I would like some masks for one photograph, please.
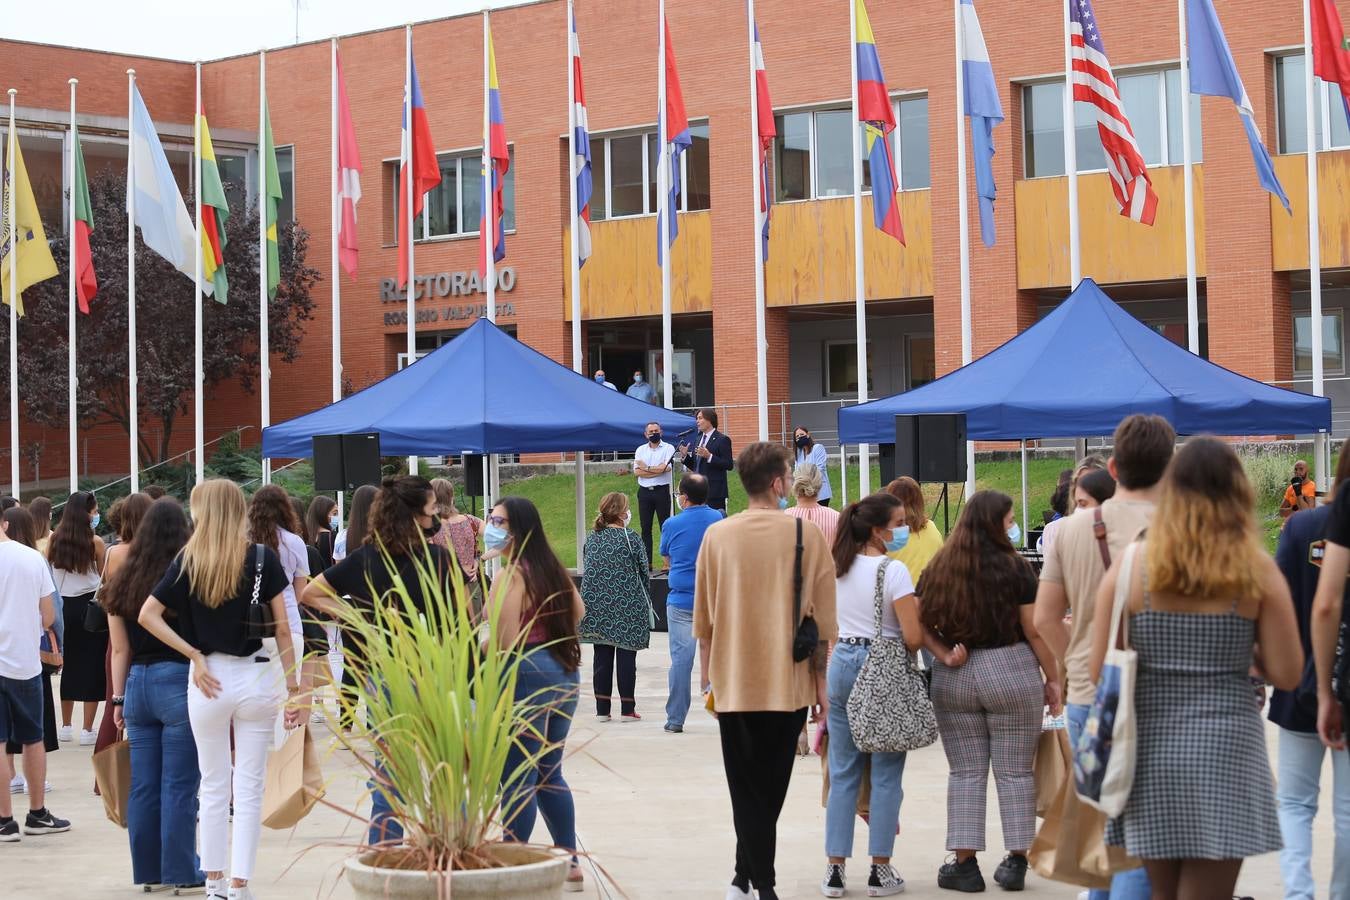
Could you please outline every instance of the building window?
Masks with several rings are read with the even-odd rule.
[[[1322,319],[1323,369],[1325,374],[1344,374],[1343,311],[1337,310],[1323,313]],[[1294,369],[1296,374],[1307,375],[1312,374],[1312,314],[1300,312],[1294,315]]]
[[[275,158],[282,195],[278,203],[278,223],[284,223],[294,222],[294,146],[288,146],[275,148]]]
[[[482,163],[481,150],[466,153],[438,154],[441,180],[427,195],[419,221],[415,225],[418,241],[440,238],[458,237],[478,234],[482,215]],[[385,230],[387,242],[397,243],[399,230],[403,223],[400,211],[402,196],[398,161],[386,161],[385,166],[385,179],[393,199],[391,221]],[[503,184],[505,229],[509,231],[515,228],[514,192],[515,170],[513,146],[509,150],[512,162]],[[278,162],[284,173],[286,167]]]
[[[851,107],[778,114],[775,118],[777,134],[774,151],[774,202],[845,196],[852,196],[852,130],[854,122]],[[901,190],[925,189],[930,186],[928,114],[928,97],[904,97],[895,101],[897,129],[892,135],[892,152]],[[871,191],[870,167],[865,155],[863,161],[863,191]],[[861,149],[866,153],[865,141]]]
[[[1303,153],[1307,150],[1305,103],[1305,68],[1303,54],[1275,57],[1277,117],[1277,141],[1279,153]],[[1350,126],[1347,122],[1345,106],[1340,97],[1339,89],[1330,89],[1326,82],[1316,79],[1314,105],[1317,116],[1314,139],[1318,151],[1350,147]],[[1331,126],[1329,132],[1326,126],[1329,120]]]
[[[655,214],[658,210],[657,187],[658,165],[660,158],[656,131],[591,137],[591,150],[593,187],[591,203],[591,220]],[[711,204],[710,177],[710,126],[705,122],[690,125],[692,144],[681,156],[681,189],[678,199],[678,211],[685,212],[709,209]]]
[[[1184,319],[1167,319],[1165,320],[1141,320],[1153,330],[1178,346],[1189,350],[1189,325]],[[1208,325],[1206,321],[1200,321],[1198,325],[1199,357],[1208,359]]]
[[[935,380],[935,352],[934,337],[930,335],[911,335],[906,338],[906,387],[911,390],[927,384]]]
[[[1121,73],[1116,76],[1120,97],[1146,165],[1180,165],[1182,160],[1180,69],[1166,68],[1148,71]],[[1022,90],[1025,174],[1028,178],[1062,176],[1065,170],[1063,148],[1063,80],[1053,80],[1024,85]],[[1093,111],[1087,103],[1074,103],[1075,146],[1078,172],[1105,171],[1106,161]],[[1189,100],[1193,162],[1203,161],[1199,97],[1193,95]]]
[[[857,341],[828,341],[823,344],[824,354],[824,391],[825,395],[844,396],[856,396],[858,390],[857,367]],[[868,361],[868,384],[873,384],[872,372],[870,363],[872,350],[870,342],[867,349]]]

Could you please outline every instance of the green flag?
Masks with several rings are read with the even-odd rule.
[[[264,117],[265,127],[263,151],[266,169],[266,183],[260,193],[265,198],[266,234],[266,254],[268,297],[274,300],[280,279],[280,273],[278,243],[278,204],[282,196],[281,185],[277,168],[275,148],[270,121],[270,112],[264,100]]]
[[[201,195],[202,203],[201,240],[204,279],[210,283],[214,299],[222,304],[227,302],[228,287],[223,252],[226,244],[225,225],[229,215],[228,204],[221,180],[205,113],[200,111],[196,120],[200,135],[201,157]]]

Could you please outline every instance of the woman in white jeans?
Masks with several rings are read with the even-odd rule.
[[[145,603],[138,617],[141,625],[168,646],[183,654],[191,662],[188,709],[200,767],[200,853],[208,899],[252,900],[248,884],[255,866],[261,824],[261,804],[267,756],[273,737],[274,722],[287,696],[299,691],[293,644],[284,600],[285,572],[275,552],[246,542],[246,501],[237,484],[214,478],[196,486],[190,498],[195,529],[190,540]],[[248,633],[246,626],[253,603],[270,609],[276,651]],[[288,708],[286,725],[292,728],[300,718],[298,710]],[[228,836],[232,785],[234,811],[232,848]],[[174,626],[165,621],[166,608],[175,612]],[[234,755],[231,761],[230,729],[234,734]]]

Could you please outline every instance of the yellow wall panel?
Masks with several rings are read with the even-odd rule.
[[[656,219],[653,215],[591,223],[592,255],[581,270],[583,319],[603,319],[661,315],[661,270],[657,263]],[[672,256],[671,282],[672,312],[678,313],[711,311],[712,294],[711,214],[707,211],[680,214],[679,235]],[[563,273],[563,311],[565,320],[571,321],[571,289],[568,262],[570,235],[565,228],[562,237]]]
[[[1274,157],[1275,171],[1291,202],[1292,214],[1286,213],[1281,203],[1272,196],[1270,204],[1273,268],[1278,271],[1308,269],[1308,222],[1306,160],[1305,155],[1286,155]],[[1318,156],[1318,170],[1321,265],[1325,268],[1350,266],[1350,151],[1321,152]]]
[[[1149,175],[1159,199],[1154,226],[1146,226],[1121,216],[1107,173],[1084,174],[1078,178],[1082,275],[1107,283],[1185,278],[1183,171],[1180,166],[1149,168]],[[1066,177],[1019,180],[1015,185],[1018,288],[1033,289],[1067,286],[1070,278],[1067,201],[1068,181]],[[1203,166],[1195,165],[1194,176],[1197,238],[1204,235]],[[1205,275],[1205,243],[1197,239],[1197,272]]]

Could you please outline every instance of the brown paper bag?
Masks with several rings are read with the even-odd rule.
[[[269,756],[264,788],[262,811],[262,825],[274,829],[291,828],[307,815],[314,805],[325,794],[323,777],[318,754],[306,725],[302,725],[287,736],[283,744]]]
[[[1106,816],[1078,800],[1071,774],[1071,757],[1066,730],[1054,730],[1052,739],[1042,738],[1042,745],[1038,750],[1036,769],[1038,776],[1044,769],[1052,776],[1058,770],[1061,781],[1028,854],[1031,865],[1042,877],[1090,888],[1109,888],[1112,874],[1141,866],[1140,861],[1129,857],[1122,848],[1107,846],[1104,839]],[[1052,743],[1059,760],[1058,764],[1040,759],[1045,743]],[[1039,807],[1042,789],[1038,782],[1037,793]]]
[[[1037,748],[1034,763],[1034,775],[1036,787],[1036,815],[1045,818],[1054,807],[1060,791],[1066,781],[1072,778],[1067,758],[1060,752],[1059,737],[1064,729],[1042,730]]]
[[[830,788],[829,759],[829,736],[828,731],[824,731],[818,738],[819,746],[817,752],[821,760],[822,776],[822,785],[821,804],[823,808],[828,806]],[[870,813],[870,758],[865,761],[863,773],[856,802],[856,814],[866,821]]]
[[[124,739],[114,742],[91,756],[96,781],[107,818],[122,828],[126,828],[129,792],[131,784],[130,743]]]

